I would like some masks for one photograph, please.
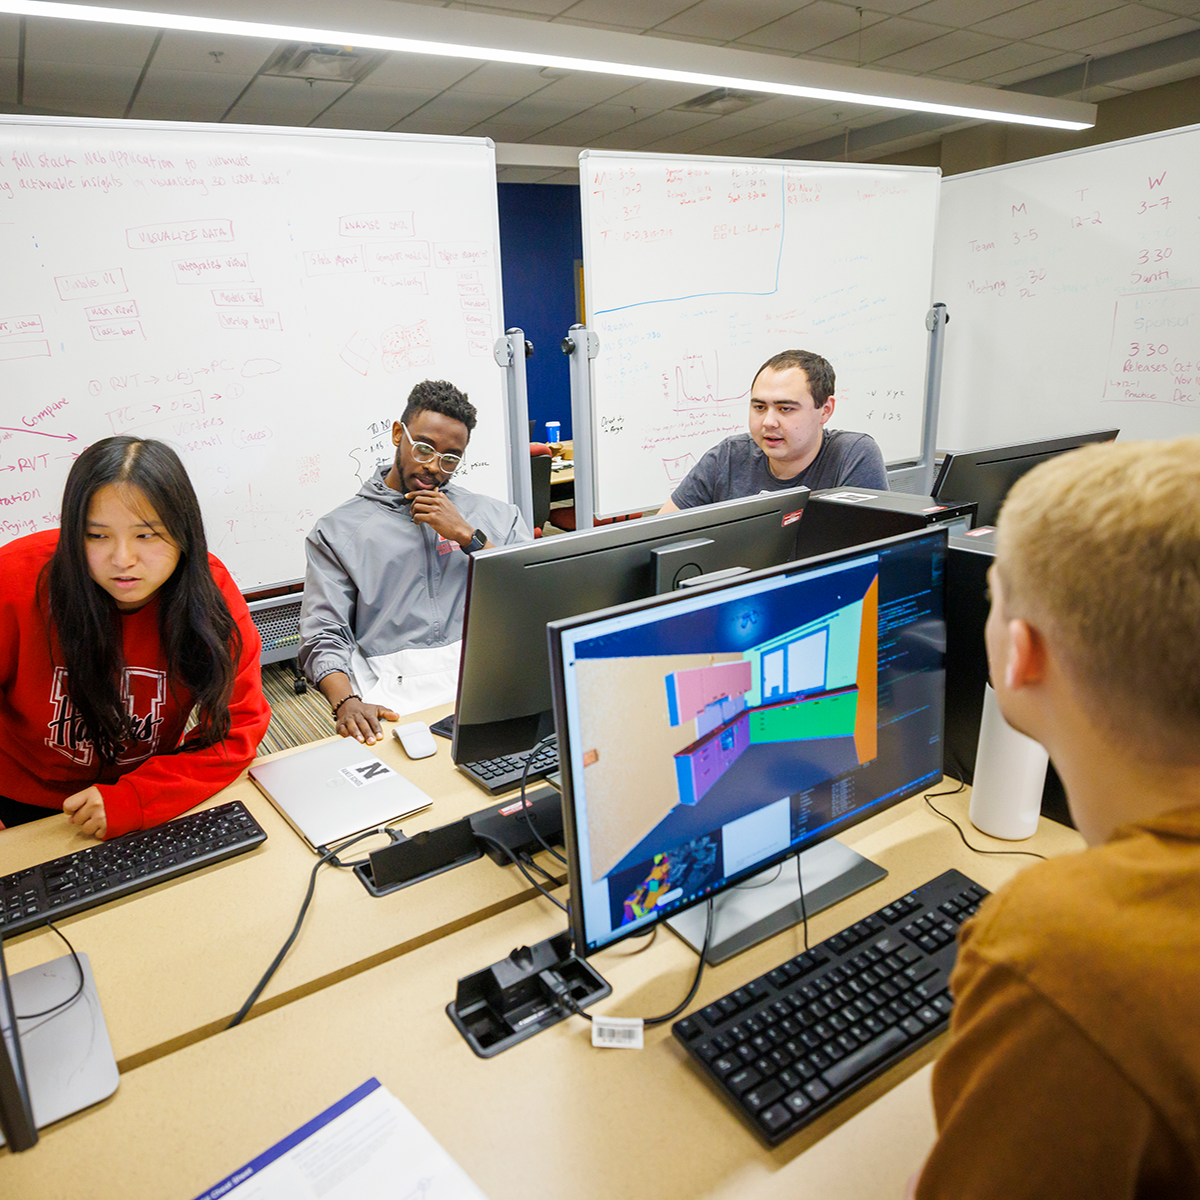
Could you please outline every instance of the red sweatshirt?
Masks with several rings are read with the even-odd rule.
[[[97,784],[105,804],[108,837],[156,825],[200,803],[236,779],[254,757],[271,715],[261,687],[260,658],[261,642],[246,605],[224,566],[210,553],[210,568],[240,630],[243,644],[230,704],[231,730],[225,741],[199,751],[167,754],[180,743],[192,705],[188,693],[181,686],[173,696],[159,639],[157,596],[137,612],[121,615],[126,665],[124,689],[135,723],[136,737],[117,764],[98,770],[93,744],[81,736],[65,686],[65,668],[54,664],[43,618],[36,601],[37,579],[58,543],[57,529],[27,536],[0,547],[0,796],[57,810],[68,796]]]

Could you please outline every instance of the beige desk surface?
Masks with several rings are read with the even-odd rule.
[[[220,1030],[243,1003],[291,931],[316,858],[245,775],[208,803],[240,798],[267,832],[268,840],[254,851],[58,923],[77,950],[89,953],[101,994],[109,998],[105,1012],[118,1064],[123,1071]],[[537,895],[514,868],[500,868],[486,858],[382,898],[372,898],[352,872],[322,866],[305,924],[295,944],[253,1011],[278,1006],[348,975],[402,954]],[[436,756],[411,762],[391,735],[371,748],[433,798],[432,808],[399,823],[406,835],[435,827],[496,803],[451,766],[448,741],[438,738]],[[0,872],[8,873],[94,843],[58,816],[0,833]],[[66,948],[46,929],[27,933],[5,944],[10,973],[59,957]],[[385,842],[374,837],[352,848],[347,855],[355,859]],[[433,721],[450,709],[445,705],[418,716]]]
[[[539,898],[128,1073],[112,1099],[47,1131],[32,1152],[0,1156],[0,1194],[32,1199],[78,1197],[83,1177],[90,1195],[186,1200],[215,1183],[373,1075],[414,1112],[492,1200],[619,1200],[645,1194],[657,1200],[868,1200],[897,1197],[930,1143],[933,1131],[925,1065],[937,1051],[937,1043],[863,1090],[826,1119],[773,1151],[767,1151],[693,1069],[664,1026],[648,1031],[645,1051],[593,1051],[584,1021],[574,1017],[490,1060],[476,1059],[443,1013],[460,977],[563,928],[563,915]],[[963,847],[954,831],[913,799],[849,832],[843,839],[890,870],[887,879],[809,922],[816,942],[952,865],[993,889],[1029,860],[979,857]],[[664,929],[650,944],[629,941],[593,959],[615,990],[596,1010],[619,1015],[646,1015],[668,1010],[685,994],[696,962],[693,954]],[[706,973],[694,1010],[801,950],[800,930],[791,930]],[[1076,833],[1047,822],[1022,848],[1053,855],[1082,845]],[[957,796],[939,801],[965,824],[966,800]],[[110,1021],[118,1015],[100,977],[101,998]],[[970,831],[978,846],[1004,846]]]

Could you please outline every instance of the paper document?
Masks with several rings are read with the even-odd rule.
[[[195,1200],[317,1200],[358,1200],[363,1196],[384,1195],[394,1200],[487,1200],[481,1191],[404,1105],[373,1078],[271,1148],[199,1196]]]

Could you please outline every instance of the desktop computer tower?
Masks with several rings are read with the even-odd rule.
[[[945,725],[944,736],[946,770],[972,784],[983,708],[984,688],[989,676],[983,632],[989,609],[986,575],[996,555],[995,529],[987,527],[950,536],[946,578],[946,621],[947,625]],[[1048,768],[1041,809],[1043,815],[1073,827],[1061,781],[1052,764]]]
[[[844,486],[812,492],[797,527],[796,557],[803,558],[839,550],[879,539],[938,525],[947,525],[953,532],[969,530],[973,525],[977,505],[973,502],[938,502],[931,497],[852,486]]]

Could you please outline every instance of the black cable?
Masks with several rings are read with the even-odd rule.
[[[657,1026],[675,1018],[689,1006],[698,991],[706,962],[706,956],[710,946],[714,922],[714,908],[713,901],[710,897],[707,901],[707,916],[705,936],[693,982],[685,998],[670,1012],[657,1016],[642,1019],[643,1027]],[[556,996],[570,1007],[575,1014],[590,1022],[594,1020],[593,1015],[585,1011],[574,998],[565,984],[561,984],[561,991],[555,987]]]
[[[343,863],[338,857],[339,852],[366,838],[385,832],[385,829],[371,829],[346,841],[336,850],[325,850],[313,866],[307,890],[294,925],[288,937],[260,980],[226,1028],[230,1030],[242,1022],[279,967],[298,935],[314,894],[317,874],[321,866],[330,863],[339,867],[353,867],[356,863]]]
[[[528,872],[523,864],[508,847],[498,840],[487,835],[476,831],[474,836],[499,848],[521,872],[529,883],[546,898],[563,911],[568,912],[567,906],[552,895]]]
[[[755,882],[747,881],[741,884],[734,886],[733,890],[753,890],[774,884],[779,878],[782,872],[783,866],[783,862],[777,865],[775,874],[769,879],[761,882]]]
[[[534,758],[539,750],[557,742],[557,734],[551,734],[541,739],[529,752],[526,758],[521,780],[520,796],[521,812],[526,824],[537,840],[547,852],[561,863],[566,865],[566,858],[552,847],[537,828],[529,814],[529,805],[526,796],[529,769]]]
[[[561,886],[562,881],[538,863],[534,857],[527,851],[520,851],[516,857],[528,868],[535,870],[549,883],[555,887]]]
[[[959,779],[955,788],[940,792],[924,793],[924,799],[930,810],[953,826],[965,846],[976,854],[997,856],[1012,855],[1032,857],[1046,862],[1048,857],[1035,852],[1018,850],[996,850],[980,848],[971,844],[967,839],[963,830],[951,816],[937,808],[932,802],[932,798],[958,794],[965,790],[965,782]]]
[[[13,1014],[18,1020],[31,1020],[50,1015],[73,1004],[83,992],[85,984],[85,977],[82,965],[74,948],[68,939],[51,921],[46,921],[47,925],[66,945],[75,964],[79,977],[78,985],[70,997],[46,1009],[30,1014]]]
[[[808,952],[810,948],[809,943],[808,919],[805,894],[802,877],[802,855],[798,852],[796,856],[797,875],[800,897],[804,946],[804,951]]]

